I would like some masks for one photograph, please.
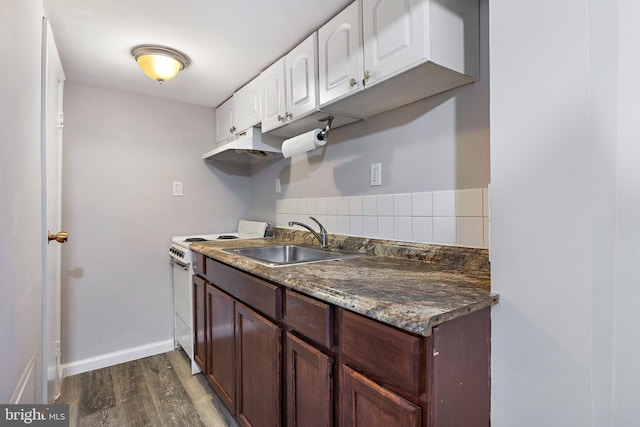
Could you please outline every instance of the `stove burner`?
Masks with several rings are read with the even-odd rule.
[[[228,235],[221,235],[217,238],[220,239],[224,240],[229,239],[238,239],[238,236]]]
[[[208,240],[200,237],[192,237],[184,240],[186,242],[199,242],[206,241]]]

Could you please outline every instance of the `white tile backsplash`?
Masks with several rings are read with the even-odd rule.
[[[339,198],[337,199],[337,203],[338,215],[343,215],[348,216],[350,213],[350,198],[348,198],[342,197],[344,198]]]
[[[349,235],[359,236],[363,236],[363,216],[350,216],[349,219]]]
[[[393,194],[393,215],[397,217],[408,217],[412,215],[412,211],[411,204],[412,200],[411,198],[411,194]]]
[[[327,201],[325,198],[321,198],[316,200],[316,209],[317,215],[321,215],[323,216],[327,214]]]
[[[377,216],[393,216],[393,195],[378,195],[377,198]]]
[[[433,238],[435,243],[455,244],[457,239],[456,234],[456,217],[433,217]]]
[[[455,209],[455,216],[462,217],[483,217],[483,198],[482,189],[467,189],[465,190],[459,190],[455,192],[455,198],[456,202]]]
[[[350,217],[347,215],[338,215],[337,218],[337,233],[340,234],[344,234],[349,235],[350,233]]]
[[[394,240],[405,241],[410,241],[413,239],[412,224],[412,217],[408,216],[404,217],[400,217],[396,216],[394,219]]]
[[[363,214],[363,199],[360,195],[355,197],[350,197],[349,200],[349,215],[352,216],[362,216]]]
[[[361,199],[363,199],[363,210],[362,214],[365,216],[376,216],[378,215],[377,206],[377,196],[365,196]]]
[[[412,193],[412,217],[429,217],[433,216],[433,207],[432,192],[425,192],[423,193]]]
[[[378,237],[382,239],[393,239],[394,237],[393,225],[394,225],[393,217],[389,216],[378,216]]]
[[[433,217],[454,217],[456,214],[455,210],[456,206],[456,191],[437,191],[433,193]]]
[[[363,237],[369,237],[374,238],[378,237],[378,216],[363,216]]]
[[[330,233],[332,232],[336,233],[338,229],[338,224],[337,215],[327,215],[326,222],[327,223],[323,223],[329,234]]]
[[[483,242],[484,226],[482,217],[456,217],[457,224],[456,233],[456,243],[460,245],[469,246],[483,246]]]
[[[338,206],[337,208],[338,199],[336,198],[330,198],[326,199],[326,214],[329,215],[337,215],[338,213]]]
[[[431,216],[414,216],[412,219],[413,224],[412,231],[413,235],[411,240],[418,242],[433,242],[433,221]]]
[[[471,189],[359,196],[276,200],[276,226],[287,227],[290,220],[299,221],[314,226],[307,218],[314,215],[331,233],[415,242],[485,247],[489,247],[488,189]]]

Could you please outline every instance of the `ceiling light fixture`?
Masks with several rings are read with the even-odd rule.
[[[156,45],[141,45],[132,49],[131,52],[142,71],[150,78],[162,83],[174,77],[191,62],[185,54],[167,47]]]

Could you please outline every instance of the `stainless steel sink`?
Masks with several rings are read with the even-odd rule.
[[[364,256],[358,253],[310,248],[302,246],[292,245],[279,245],[275,246],[252,247],[231,249],[222,249],[223,252],[239,255],[249,258],[261,264],[272,267],[286,266],[297,264],[311,263],[329,261]]]

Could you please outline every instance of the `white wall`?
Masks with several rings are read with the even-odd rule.
[[[7,61],[0,69],[0,241],[0,295],[0,349],[0,402],[5,403],[18,399],[25,403],[42,401],[42,246],[44,232],[41,226],[41,190],[40,99],[42,6],[39,0],[26,0],[22,1],[0,0],[0,57],[20,59]],[[23,386],[25,391],[19,395]]]
[[[480,0],[480,81],[406,106],[332,131],[325,148],[255,168],[251,180],[253,191],[252,215],[275,221],[275,199],[367,195],[478,188],[485,188],[489,181],[489,101],[488,0]],[[370,187],[370,164],[382,162],[382,186]],[[282,194],[275,194],[275,180],[278,176],[282,182]]]
[[[631,301],[638,301],[638,189],[638,94],[636,49],[638,6],[631,1],[575,0],[563,2],[491,2],[491,208],[492,290],[501,294],[501,303],[493,309],[492,400],[492,426],[636,426],[640,424],[637,408],[640,350],[636,331],[640,316]]]
[[[246,215],[250,191],[248,177],[223,172],[205,163],[200,156],[211,148],[214,140],[214,113],[212,109],[156,99],[130,93],[68,83],[65,88],[65,117],[63,171],[63,228],[71,235],[63,250],[62,350],[64,364],[82,364],[91,358],[172,339],[173,334],[172,297],[172,278],[168,254],[171,236],[234,230],[238,219]],[[172,197],[172,181],[183,181],[184,197]]]
[[[640,312],[637,305],[640,300],[640,161],[640,121],[638,121],[640,84],[637,77],[637,71],[640,67],[637,46],[640,35],[638,20],[640,16],[640,4],[633,0],[620,0],[620,30],[619,117],[617,213],[616,246],[616,265],[615,310],[613,335],[614,339],[614,390],[613,394],[615,426],[640,426],[640,414],[638,410],[640,399],[640,342],[638,331],[640,323]]]

